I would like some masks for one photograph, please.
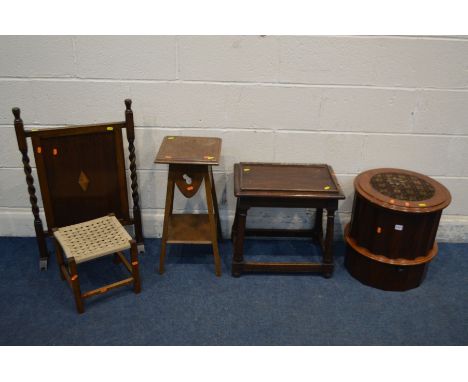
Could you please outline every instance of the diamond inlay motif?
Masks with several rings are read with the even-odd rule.
[[[90,181],[89,179],[83,171],[81,171],[80,174],[78,181],[79,184],[83,191],[86,192],[88,188]]]

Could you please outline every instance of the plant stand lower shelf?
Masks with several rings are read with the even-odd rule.
[[[210,227],[209,214],[174,214],[170,216],[167,241],[166,242],[170,244],[211,244],[212,242]]]

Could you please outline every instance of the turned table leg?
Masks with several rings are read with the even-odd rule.
[[[249,210],[246,208],[240,208],[238,203],[238,208],[236,209],[235,222],[235,234],[233,235],[234,243],[234,250],[232,266],[232,274],[234,277],[238,277],[241,275],[244,258],[243,257],[243,252],[245,232],[247,212]]]
[[[236,234],[237,224],[237,213],[239,206],[239,202],[237,199],[236,204],[236,206],[234,218],[231,230],[231,239],[232,243],[234,243]]]
[[[313,233],[314,239],[317,243],[321,244],[323,240],[323,209],[321,208],[317,208],[316,210],[314,227],[313,228]]]
[[[326,265],[328,269],[323,273],[326,278],[330,278],[333,272],[333,247],[334,225],[334,219],[335,209],[327,209],[327,222],[325,244],[325,248],[323,257],[323,261],[324,265]]]

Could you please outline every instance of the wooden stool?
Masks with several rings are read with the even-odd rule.
[[[73,292],[78,313],[84,313],[83,299],[103,293],[115,288],[134,283],[134,292],[139,293],[141,289],[138,264],[138,253],[136,241],[133,240],[115,216],[111,215],[74,225],[53,229],[55,239],[56,255],[62,280],[67,280]],[[76,265],[88,261],[114,253],[116,262],[122,262],[132,276],[125,279],[82,294]],[[131,249],[131,264],[127,261],[121,251]],[[63,253],[69,266],[67,270]]]
[[[264,163],[241,163],[234,166],[234,179],[235,195],[238,199],[232,231],[232,237],[234,244],[234,253],[232,265],[232,275],[238,277],[244,272],[321,272],[326,278],[331,277],[334,268],[332,247],[334,226],[334,214],[338,207],[338,200],[345,198],[340,186],[330,166],[323,164],[286,164]],[[322,248],[323,254],[323,259],[321,263],[305,262],[301,263],[275,262],[245,262],[243,254],[244,236],[298,236],[315,238]],[[315,225],[313,229],[294,230],[276,229],[246,229],[247,210],[252,207],[312,208],[316,208]],[[322,225],[323,209],[327,209],[327,224],[325,242],[323,238],[323,229]]]
[[[178,243],[187,244],[212,244],[216,275],[221,277],[221,264],[217,240],[222,237],[216,193],[212,170],[212,165],[218,165],[221,147],[221,138],[199,137],[167,136],[163,141],[156,157],[155,163],[169,164],[168,180],[159,270],[160,275],[164,273],[164,267],[167,243],[172,244]],[[172,214],[175,184],[186,198],[191,198],[196,194],[204,179],[205,186],[208,214]]]

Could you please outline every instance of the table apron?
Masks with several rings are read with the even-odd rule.
[[[302,198],[277,198],[255,197],[238,197],[239,204],[239,208],[243,209],[246,208],[258,207],[297,208],[321,208],[335,210],[338,208],[338,199],[320,199],[316,198],[312,199]]]

